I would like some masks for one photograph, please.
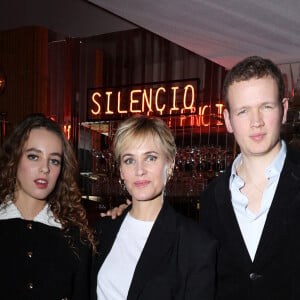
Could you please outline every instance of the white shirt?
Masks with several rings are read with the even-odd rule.
[[[105,260],[98,273],[97,282],[97,300],[120,300],[126,299],[136,266],[154,223],[153,221],[141,221],[134,218],[128,212],[121,226],[111,250]]]
[[[284,141],[281,141],[281,148],[277,156],[266,170],[265,174],[269,182],[263,193],[260,211],[256,214],[252,212],[248,209],[248,199],[240,190],[245,184],[242,178],[237,175],[236,171],[242,162],[242,154],[239,154],[234,161],[231,172],[229,186],[231,193],[233,207],[242,235],[250,256],[253,262],[268,213],[272,203],[286,156],[286,145]]]
[[[44,208],[37,214],[33,220],[33,221],[41,223],[50,226],[60,228],[62,228],[61,224],[55,220],[54,216],[51,210],[50,209],[48,204],[46,204]],[[21,213],[16,206],[12,201],[8,201],[6,205],[2,203],[0,206],[0,220],[5,220],[17,218],[21,219],[25,219],[24,218]]]

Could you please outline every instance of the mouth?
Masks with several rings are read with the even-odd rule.
[[[44,179],[38,179],[34,180],[35,183],[38,188],[42,188],[42,189],[47,187],[48,185],[48,181]]]
[[[145,180],[141,181],[138,181],[134,182],[134,186],[139,187],[139,188],[147,186],[150,182],[151,181]]]
[[[255,141],[259,141],[263,140],[263,139],[265,136],[266,135],[261,133],[259,134],[251,135],[250,138]]]

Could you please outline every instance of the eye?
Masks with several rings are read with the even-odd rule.
[[[157,160],[157,156],[153,155],[149,155],[146,157],[146,161],[149,162],[153,162]]]
[[[268,110],[270,110],[274,107],[273,106],[268,104],[266,104],[265,106],[264,104],[264,108],[263,106],[264,110],[270,111]]]
[[[133,164],[134,163],[134,159],[132,158],[126,158],[128,159],[124,159],[124,163],[127,165]]]
[[[248,111],[246,109],[241,109],[241,110],[237,112],[238,117],[240,115],[246,114],[245,113]]]
[[[34,161],[38,159],[38,156],[34,154],[28,154],[27,157],[28,159]]]
[[[50,159],[50,161],[49,159],[50,163],[56,166],[57,166],[61,165],[61,161],[58,159]]]

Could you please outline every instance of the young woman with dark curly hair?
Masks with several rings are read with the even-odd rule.
[[[81,195],[77,185],[78,168],[76,158],[72,148],[58,124],[41,114],[31,114],[22,121],[5,141],[0,154],[0,236],[1,240],[0,255],[2,259],[1,263],[0,282],[1,287],[0,298],[6,300],[23,299],[41,299],[45,300],[70,299],[84,300],[89,298],[89,282],[90,254],[95,247],[92,233],[88,226],[85,210],[81,203]]]

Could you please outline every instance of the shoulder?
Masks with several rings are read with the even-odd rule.
[[[300,163],[300,154],[299,150],[297,150],[293,148],[288,145],[287,144],[287,149],[286,162],[296,164],[294,165],[299,165]]]
[[[61,231],[61,235],[62,233],[64,239],[68,245],[69,250],[71,250],[75,255],[80,257],[81,258],[84,256],[88,256],[90,253],[92,248],[90,243],[87,239],[86,237],[82,237],[80,231],[80,229],[76,226],[72,227],[69,230],[65,235],[63,231]]]
[[[121,224],[123,220],[126,215],[126,212],[123,212],[123,214],[115,219],[112,219],[111,216],[99,217],[95,222],[93,226],[94,232],[98,234],[108,231],[113,227],[118,226],[118,224]]]
[[[224,172],[210,182],[203,192],[201,193],[199,198],[200,206],[200,211],[202,207],[211,207],[215,205],[215,201],[214,201],[217,195],[220,196],[225,195],[226,191],[229,191],[229,180],[231,172],[231,168],[227,168]]]

